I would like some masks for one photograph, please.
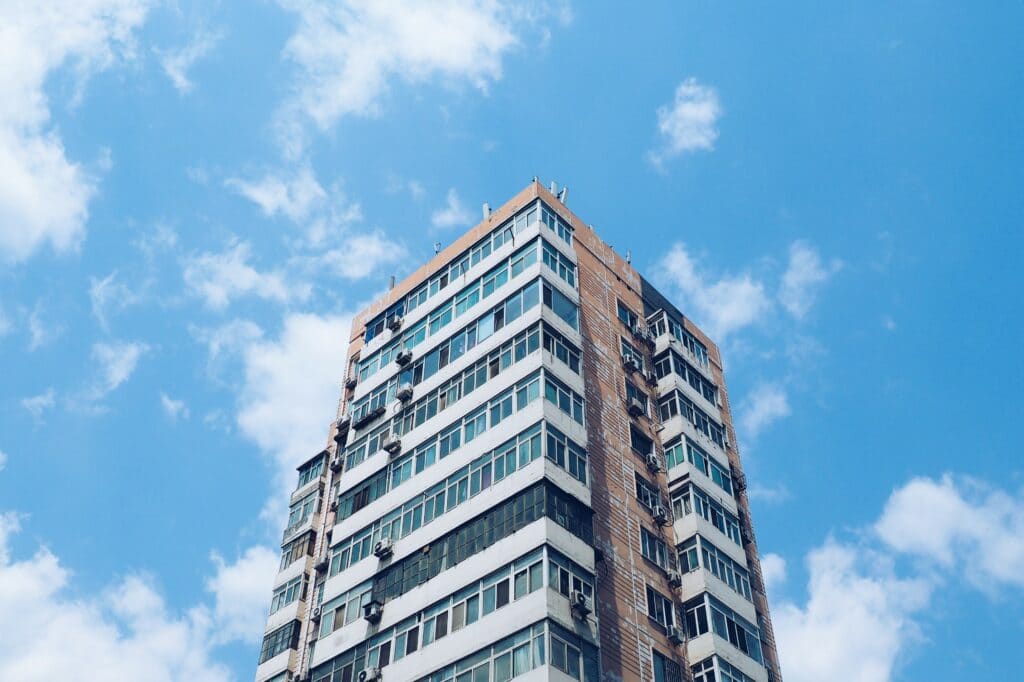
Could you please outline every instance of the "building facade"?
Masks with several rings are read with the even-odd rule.
[[[718,347],[565,206],[564,198],[535,181],[475,227],[354,319],[339,409],[328,447],[300,466],[256,675],[256,682],[502,682],[510,680],[777,682],[781,679]]]

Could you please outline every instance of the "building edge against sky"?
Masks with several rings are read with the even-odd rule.
[[[344,375],[341,398],[328,447],[300,465],[256,674],[256,682],[587,680],[779,681],[780,672],[718,347],[565,205],[565,194],[534,181],[449,246],[354,318],[346,368],[323,368]]]

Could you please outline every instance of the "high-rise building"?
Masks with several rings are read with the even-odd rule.
[[[476,226],[355,318],[345,368],[323,368],[345,378],[329,446],[300,466],[257,670],[256,681],[503,682],[507,680],[762,682],[781,680],[719,350],[695,325],[565,206],[565,194],[534,182]]]

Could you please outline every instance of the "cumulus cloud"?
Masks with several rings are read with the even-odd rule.
[[[673,103],[657,108],[658,130],[661,140],[660,148],[650,151],[648,157],[654,164],[659,166],[670,159],[684,153],[700,150],[712,150],[719,134],[716,124],[722,112],[717,91],[713,88],[699,83],[695,78],[691,77],[677,85]]]
[[[345,115],[375,115],[392,79],[417,84],[436,80],[455,85],[467,84],[484,92],[502,77],[502,59],[520,40],[516,31],[554,13],[556,19],[567,20],[567,15],[546,3],[487,0],[434,0],[427,2],[408,0],[344,0],[336,3],[323,0],[279,0],[282,6],[298,15],[298,27],[286,44],[285,53],[297,68],[293,97],[280,110],[277,123],[283,149],[294,158],[302,155],[306,146],[305,129],[307,122],[324,131]]]
[[[10,512],[0,515],[0,679],[30,682],[80,678],[84,670],[106,679],[191,680],[202,682],[219,682],[232,679],[229,669],[211,658],[211,639],[217,628],[207,609],[201,607],[175,614],[145,576],[130,575],[96,595],[82,597],[72,592],[71,573],[46,547],[39,548],[33,556],[16,560],[12,555],[10,540],[20,529],[20,517]]]
[[[183,400],[174,400],[165,393],[161,391],[159,395],[162,408],[167,415],[173,422],[180,418],[188,419],[189,415],[189,410],[186,404]]]
[[[259,326],[249,320],[235,319],[210,329],[193,326],[189,328],[190,334],[207,347],[207,372],[213,377],[219,376],[226,361],[232,357],[241,354],[245,348],[262,337],[263,331]]]
[[[221,253],[202,253],[189,257],[184,264],[183,277],[190,292],[203,299],[208,307],[218,310],[227,307],[234,298],[250,295],[260,298],[282,302],[308,299],[312,289],[310,284],[302,282],[290,282],[282,270],[260,272],[250,265],[251,247],[248,242],[234,241]]]
[[[406,249],[377,231],[373,233],[357,234],[343,238],[341,247],[327,251],[313,261],[344,279],[354,280],[366,277],[385,265],[399,262],[406,257]]]
[[[211,555],[217,572],[207,583],[207,590],[213,594],[215,601],[213,610],[214,618],[219,626],[215,639],[218,643],[235,640],[257,643],[262,636],[272,584],[280,562],[279,552],[271,548],[257,545],[247,549],[232,563],[228,563],[217,553]]]
[[[55,390],[51,387],[44,392],[38,395],[25,398],[20,401],[23,408],[28,411],[36,423],[42,423],[44,412],[54,407],[55,403]]]
[[[785,582],[787,574],[787,565],[785,559],[778,554],[770,553],[765,553],[760,558],[760,564],[763,581],[768,592],[772,593],[776,587],[780,586]]]
[[[89,203],[96,191],[95,179],[77,163],[68,159],[61,138],[51,123],[50,105],[45,86],[53,73],[66,66],[73,70],[80,91],[89,76],[112,66],[120,57],[131,52],[133,32],[143,23],[149,4],[146,0],[63,0],[59,2],[8,2],[0,5],[0,259],[17,263],[47,244],[58,253],[75,249],[84,237]]]
[[[94,316],[104,330],[108,329],[108,317],[110,313],[122,310],[141,301],[141,294],[117,279],[116,269],[103,279],[90,278],[89,294],[92,312]]]
[[[772,619],[785,679],[789,682],[819,682],[823,680],[843,680],[851,682],[889,682],[898,661],[921,636],[915,619],[928,605],[933,589],[932,583],[920,578],[902,579],[895,574],[891,561],[885,557],[831,540],[807,556],[808,582],[808,600],[802,607],[785,600],[773,608]]]
[[[749,274],[723,276],[716,279],[711,278],[699,271],[696,262],[683,243],[675,243],[655,267],[656,275],[663,280],[679,294],[681,306],[685,309],[689,308],[711,336],[719,340],[760,320],[771,310],[772,304],[763,283]]]
[[[472,224],[473,218],[473,214],[462,203],[455,188],[450,188],[447,194],[446,205],[432,214],[431,221],[432,225],[436,228],[445,229],[457,227],[466,227]]]
[[[205,31],[199,31],[190,42],[178,48],[165,51],[156,51],[164,71],[176,89],[181,94],[188,94],[194,87],[194,83],[188,78],[188,73],[197,62],[209,54],[219,43],[223,37],[220,33],[213,33]]]
[[[807,241],[799,240],[792,243],[790,247],[788,267],[783,275],[778,295],[780,303],[794,318],[802,319],[809,312],[815,300],[819,288],[842,268],[841,261],[835,259],[825,265],[818,253]]]
[[[47,323],[44,319],[44,311],[41,304],[37,304],[29,315],[28,320],[29,343],[28,347],[29,351],[34,351],[50,343],[59,337],[64,332],[64,327],[57,323]]]
[[[885,544],[894,551],[930,561],[945,569],[955,569],[977,587],[993,591],[1001,587],[1024,588],[1024,503],[1024,493],[1011,495],[980,482],[968,479],[957,480],[949,474],[939,479],[915,478],[892,494],[875,529]]]
[[[94,399],[100,399],[116,389],[129,379],[135,370],[142,355],[149,350],[149,346],[143,343],[135,342],[103,342],[92,345],[92,356],[98,367],[97,371],[98,377],[91,394]]]
[[[762,383],[754,388],[741,404],[739,410],[739,420],[742,434],[746,439],[754,440],[766,428],[773,423],[790,415],[791,411],[786,390],[781,386],[775,383]]]
[[[284,318],[283,327],[277,339],[256,341],[243,350],[244,380],[239,399],[237,423],[241,433],[258,445],[274,462],[281,495],[272,498],[271,503],[276,504],[284,500],[285,491],[293,487],[294,467],[326,446],[330,423],[335,416],[346,359],[345,355],[351,324],[351,316],[291,314]]]
[[[327,197],[327,193],[317,180],[311,168],[307,165],[299,168],[291,177],[283,173],[271,173],[257,180],[244,180],[237,178],[230,178],[224,184],[257,205],[266,216],[273,217],[283,215],[294,222],[305,220],[314,208],[323,203]]]

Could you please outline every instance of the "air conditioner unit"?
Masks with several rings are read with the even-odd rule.
[[[651,452],[646,455],[645,460],[648,469],[653,473],[657,473],[662,471],[661,459],[658,457],[656,453]]]
[[[398,455],[401,451],[401,440],[393,435],[389,435],[382,444],[382,449],[389,453],[392,457]]]
[[[639,416],[645,413],[645,406],[638,398],[630,398],[627,407],[628,413],[633,417]]]
[[[662,526],[669,525],[671,522],[667,509],[663,506],[659,504],[654,506],[652,509],[652,516],[657,523]]]
[[[582,620],[593,611],[588,597],[580,591],[572,591],[570,598],[570,604],[573,616]]]
[[[653,386],[657,386],[659,380],[655,372],[651,371],[645,374],[645,380],[648,385]]]
[[[381,602],[375,600],[364,605],[363,609],[364,613],[363,615],[364,619],[373,624],[380,622],[383,614],[383,606]]]
[[[316,606],[312,609],[310,617],[312,621],[319,621],[321,617],[321,606]]]
[[[399,315],[395,315],[387,319],[387,327],[392,331],[398,331],[402,326],[403,322],[403,318]]]
[[[413,398],[413,386],[409,383],[404,383],[398,386],[396,393],[396,398],[400,401],[407,402]]]
[[[679,571],[673,570],[667,570],[667,576],[668,582],[671,587],[676,588],[680,587],[682,584],[682,575]]]
[[[326,573],[329,566],[329,562],[327,558],[323,558],[314,565],[314,570],[318,573]]]
[[[329,506],[329,511],[333,513],[336,513],[338,509],[338,502],[335,498],[335,500],[332,500]]]
[[[628,372],[636,372],[640,370],[639,364],[634,357],[623,357],[623,365],[624,369]]]
[[[678,646],[684,642],[684,637],[682,631],[678,627],[672,626],[667,626],[667,637],[671,643]]]
[[[350,376],[345,380],[344,385],[346,389],[350,390],[355,388],[358,382],[356,376]]]
[[[400,366],[404,366],[408,364],[412,361],[413,355],[412,351],[408,349],[404,349],[396,354],[395,358],[395,362]]]
[[[336,433],[333,438],[339,446],[343,445],[345,442],[352,423],[350,416],[346,416],[338,421]]]
[[[391,538],[383,538],[374,545],[373,552],[376,557],[380,559],[384,559],[391,556],[393,553],[393,544]]]
[[[383,679],[381,669],[376,667],[362,670],[359,674],[358,677],[359,682],[378,682]]]
[[[332,472],[340,472],[343,467],[343,460],[341,456],[334,456],[330,461],[329,466]]]

